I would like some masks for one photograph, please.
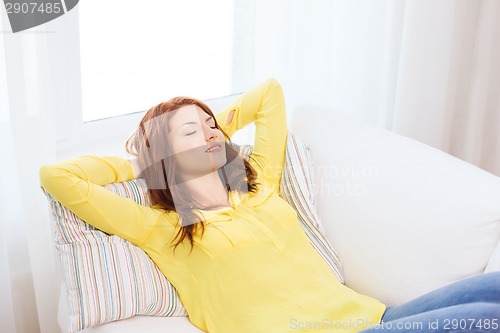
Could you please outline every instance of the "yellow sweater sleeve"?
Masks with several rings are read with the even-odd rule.
[[[258,174],[257,178],[259,182],[263,183],[271,188],[279,195],[279,189],[281,176],[285,159],[287,131],[286,115],[284,98],[282,89],[279,83],[274,79],[268,79],[245,93],[221,112],[216,115],[217,122],[227,134],[231,137],[234,133],[252,122],[255,122],[255,137],[253,149],[249,162],[257,170]]]
[[[141,244],[157,221],[161,212],[139,204],[131,199],[122,197],[104,188],[103,186],[115,182],[125,181],[134,178],[133,170],[129,161],[118,157],[107,157],[83,156],[72,160],[43,166],[40,170],[40,176],[41,186],[58,201],[86,222],[107,233],[117,235],[137,245]]]

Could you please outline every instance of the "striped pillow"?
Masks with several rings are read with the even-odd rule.
[[[68,332],[72,333],[93,326],[138,315],[161,316],[186,316],[186,312],[174,288],[142,249],[119,237],[101,232],[83,221],[46,193],[55,225],[55,239],[67,292],[67,302],[69,317]],[[145,182],[141,180],[131,180],[125,182],[106,185],[107,189],[119,195],[133,199],[140,204],[149,205]]]
[[[296,136],[289,132],[287,140],[286,157],[280,185],[280,196],[292,206],[297,211],[299,220],[312,245],[324,260],[338,280],[343,284],[345,283],[341,264],[333,248],[325,235],[324,229],[316,210],[311,169],[311,160],[309,148]],[[240,153],[247,161],[252,151],[252,145],[242,145],[236,148],[240,150]]]
[[[286,157],[280,185],[280,196],[285,200],[297,211],[299,219],[311,243],[330,268],[339,281],[344,285],[345,282],[340,262],[333,248],[325,235],[324,229],[317,213],[315,206],[315,202],[311,168],[310,150],[300,139],[293,134],[289,133],[287,138]]]

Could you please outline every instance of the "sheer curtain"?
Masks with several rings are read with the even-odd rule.
[[[405,9],[405,24],[402,37],[397,90],[392,125],[394,130],[434,146],[477,165],[500,176],[500,45],[498,38],[500,31],[500,2],[492,0],[468,1],[426,3],[409,2]],[[431,24],[418,24],[429,19]]]
[[[258,0],[256,14],[256,81],[271,75],[277,77],[284,85],[290,117],[296,111],[312,107],[370,122],[426,143],[479,166],[490,172],[500,176],[500,45],[497,40],[500,33],[500,2],[495,0],[353,0],[349,1],[341,0],[276,0],[269,2]]]
[[[68,18],[62,17],[52,23],[40,26],[21,33],[11,34],[5,11],[0,11],[0,107],[0,145],[1,149],[0,182],[0,331],[11,333],[59,332],[57,321],[57,307],[59,288],[59,277],[51,237],[51,232],[46,201],[39,186],[38,171],[40,165],[55,161],[54,112],[60,105],[61,91],[56,91],[64,79],[64,63],[54,63],[61,58],[62,42],[67,33],[64,29],[64,21]]]

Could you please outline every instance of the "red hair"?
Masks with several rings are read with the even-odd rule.
[[[169,184],[169,180],[174,182],[176,178],[174,158],[165,158],[172,155],[167,136],[169,113],[187,105],[196,105],[215,120],[215,125],[223,134],[227,140],[225,146],[227,164],[218,170],[221,180],[225,183],[227,191],[231,189],[246,192],[255,192],[257,188],[256,178],[257,174],[255,170],[233,147],[229,137],[220,127],[214,115],[208,106],[200,100],[187,97],[176,97],[150,108],[142,118],[136,130],[126,141],[126,148],[127,152],[137,157],[138,162],[142,171],[138,178],[143,178],[148,188],[147,192],[152,204],[166,211],[175,211],[179,217],[179,230],[173,240],[174,249],[187,238],[192,249],[194,245],[194,236],[200,228],[202,236],[204,227],[191,205],[193,201],[189,193],[181,194],[173,191]],[[236,159],[241,159],[244,166],[244,171],[230,163],[228,163]]]

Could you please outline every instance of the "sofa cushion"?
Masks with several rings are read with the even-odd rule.
[[[486,273],[491,272],[500,271],[500,240],[499,240],[490,258],[487,266],[485,270]]]
[[[311,150],[317,207],[329,239],[334,245],[344,269],[345,284],[358,292],[374,297],[390,305],[400,304],[424,293],[461,279],[483,273],[500,236],[500,178],[448,154],[411,139],[371,125],[337,119],[329,113],[311,109],[306,113],[296,113],[292,119],[290,129],[310,146]],[[303,126],[309,122],[312,126]]]
[[[89,328],[82,331],[79,333],[167,333],[171,332],[176,333],[202,333],[203,331],[199,329],[191,323],[187,317],[162,317],[140,316],[135,316],[124,320],[108,323],[94,327]]]
[[[311,168],[312,166],[310,153],[310,149],[296,136],[290,133],[287,139],[286,158],[281,180],[280,189],[280,196],[288,202],[297,212],[298,218],[312,245],[327,264],[336,277],[341,283],[345,283],[341,263],[331,244],[325,235],[324,228],[318,215],[315,205],[314,184],[312,180]]]
[[[185,316],[186,312],[174,288],[143,250],[117,236],[107,234],[86,223],[47,194],[50,205],[50,210],[56,227],[55,240],[67,293],[68,327],[62,329],[71,333],[93,326],[137,315],[164,316]],[[139,179],[107,185],[107,189],[119,195],[131,198],[141,204],[149,204],[145,183]]]

